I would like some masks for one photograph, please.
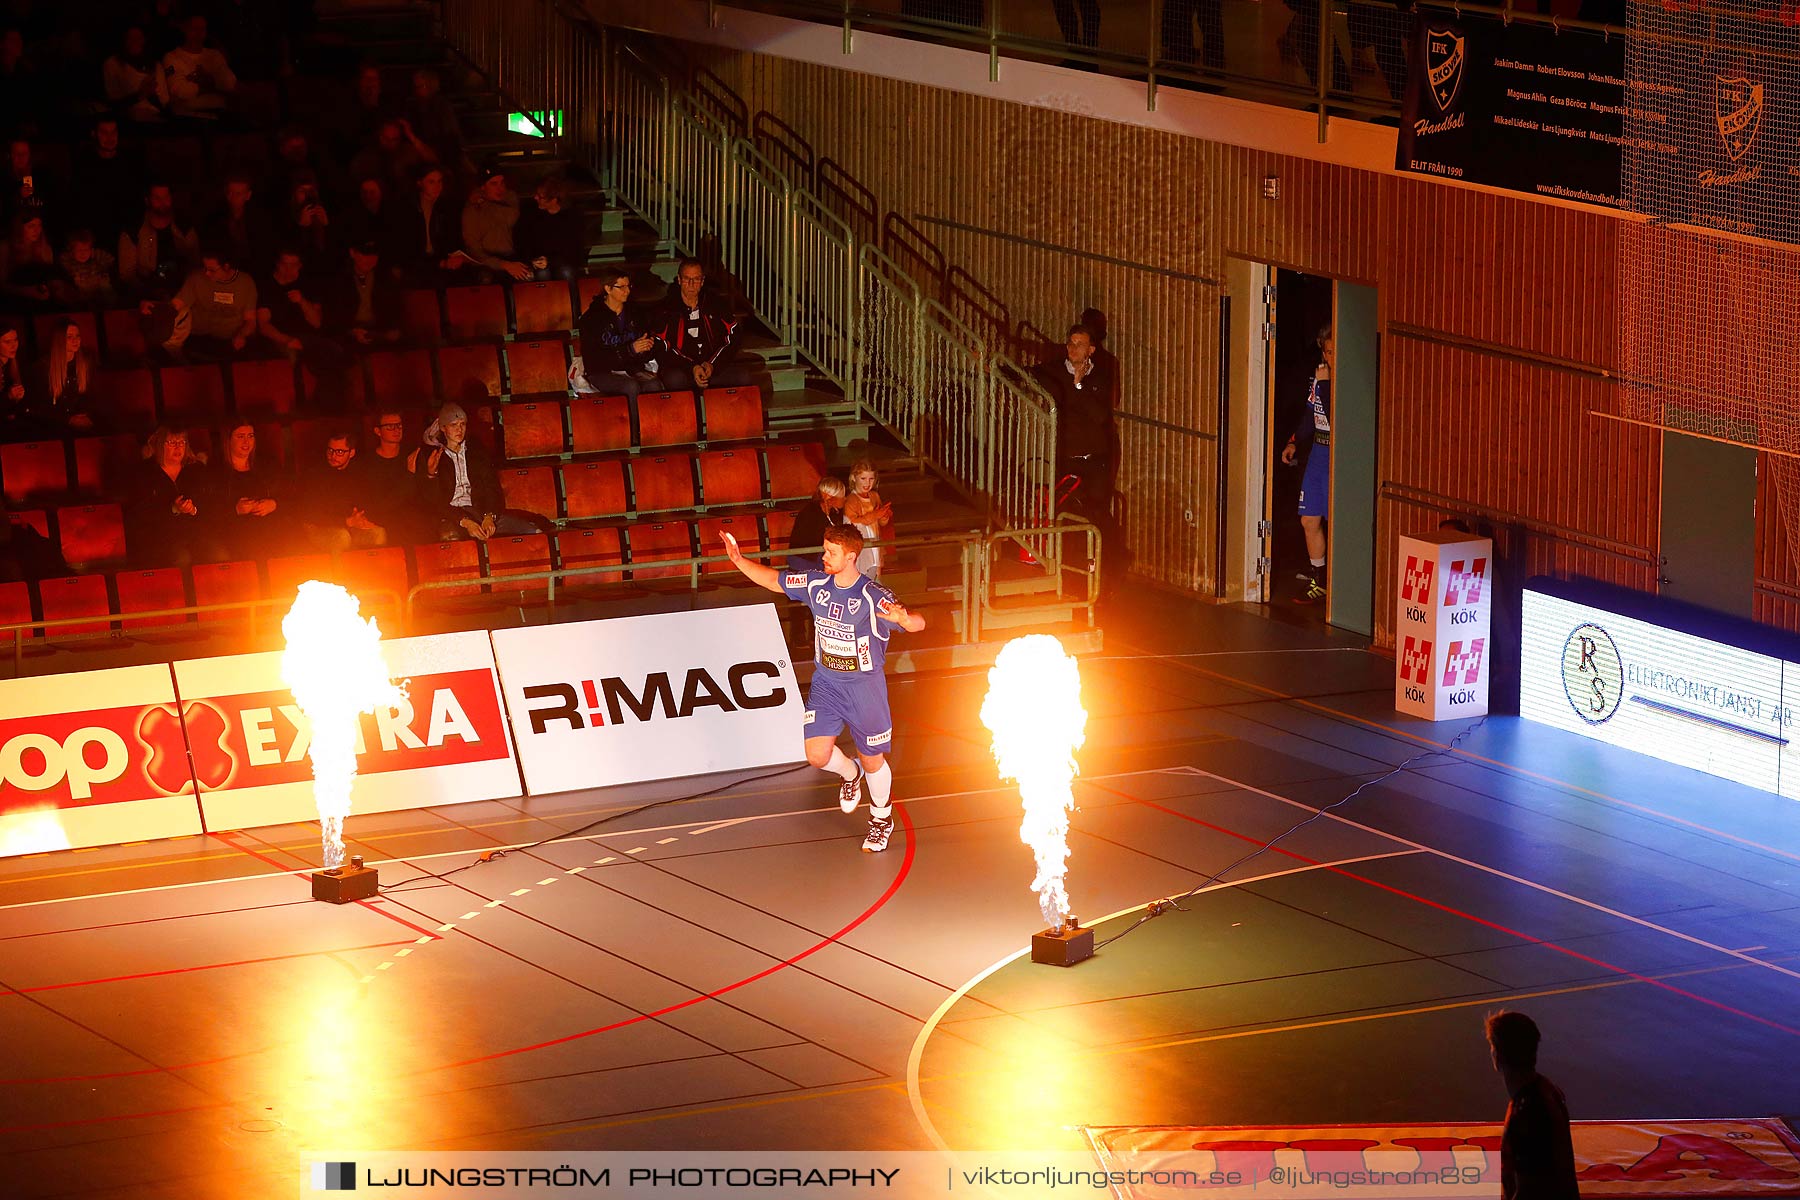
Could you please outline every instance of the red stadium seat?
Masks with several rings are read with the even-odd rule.
[[[703,556],[725,555],[726,551],[722,534],[730,532],[746,552],[763,549],[757,517],[745,515],[703,519],[698,522],[698,553]],[[727,559],[718,562],[702,564],[702,573],[734,573],[736,569]]]
[[[691,508],[696,504],[696,497],[693,474],[694,456],[684,454],[645,456],[632,463],[632,478],[635,512],[663,512]]]
[[[46,621],[80,617],[102,617],[108,619],[50,626],[44,630],[42,636],[50,640],[74,634],[109,631],[111,608],[104,574],[87,574],[75,576],[43,579],[38,584],[42,619]]]
[[[403,610],[410,584],[405,547],[396,545],[383,547],[348,550],[339,553],[334,579],[362,601],[362,614],[378,613],[396,620]]]
[[[469,286],[452,286],[444,289],[446,335],[451,339],[504,338],[508,331],[505,294],[501,287],[495,283]]]
[[[229,366],[234,412],[240,416],[266,416],[287,414],[294,411],[296,400],[295,368],[291,362],[284,358],[236,361]]]
[[[60,496],[69,490],[66,447],[61,440],[0,445],[0,483],[6,504],[20,505],[39,498]]]
[[[687,444],[698,440],[698,428],[694,398],[691,392],[673,393],[639,393],[638,408],[641,443],[644,447]]]
[[[224,373],[216,363],[184,366],[165,366],[158,371],[162,400],[162,412],[165,418],[175,421],[216,423],[223,418],[227,410]]]
[[[301,584],[311,580],[338,582],[331,553],[307,553],[269,558],[266,563],[267,586],[264,595],[271,600],[281,599],[290,600],[296,595]]]
[[[790,545],[790,534],[797,515],[793,512],[771,512],[764,515],[764,521],[767,534],[765,542],[765,548],[772,551],[786,550]]]
[[[477,580],[480,574],[479,543],[471,540],[418,544],[413,549],[418,584],[452,580]],[[420,594],[419,602],[428,606],[448,597],[471,594],[478,590],[478,585],[473,583],[464,587],[434,589]]]
[[[401,313],[400,330],[406,338],[423,343],[436,343],[441,338],[442,322],[438,294],[435,288],[420,289],[404,289],[401,294]]]
[[[117,565],[126,558],[125,530],[120,504],[109,503],[57,509],[57,524],[64,559],[72,569],[80,570]]]
[[[580,395],[570,403],[570,421],[573,453],[581,454],[630,448],[633,444],[629,401],[625,397]]]
[[[302,366],[300,373],[301,394],[312,408],[330,408],[359,409],[367,407],[372,394],[367,375],[367,356],[354,360],[341,375],[325,383],[306,366]],[[427,401],[433,396],[429,386],[429,361],[425,364],[427,389],[417,395]],[[343,390],[341,396],[321,396],[321,385]]]
[[[705,436],[710,441],[725,441],[762,438],[766,433],[764,409],[760,391],[755,385],[737,388],[715,388],[706,390],[702,397],[705,419]]]
[[[699,456],[702,502],[709,507],[734,504],[754,503],[762,500],[761,460],[754,450],[714,450],[702,452]]]
[[[29,623],[34,620],[31,604],[29,585],[22,581],[0,582],[0,626]],[[21,635],[30,636],[30,631],[8,630],[0,633],[0,647],[11,647]]]
[[[170,181],[178,194],[185,187],[196,185],[206,177],[207,157],[204,146],[199,137],[191,136],[146,138],[144,142],[144,151],[151,178]]]
[[[490,538],[486,544],[489,576],[497,580],[504,576],[548,571],[552,568],[548,536],[541,534]],[[497,583],[491,590],[497,593],[503,591],[545,591],[547,580],[537,579],[510,584],[503,590]]]
[[[90,354],[98,354],[100,345],[98,314],[92,311],[75,311],[71,312],[40,314],[34,318],[33,325],[36,346],[40,357],[46,354],[52,338],[66,320],[73,320],[81,331],[83,348]]]
[[[289,427],[291,446],[290,462],[303,474],[325,463],[325,447],[331,433],[338,423],[328,419],[295,420]]]
[[[441,398],[461,402],[465,408],[482,397],[498,396],[502,389],[499,354],[492,344],[441,346],[437,352]]]
[[[639,568],[634,565],[692,558],[691,527],[687,522],[672,521],[653,523],[639,523],[628,530],[633,568],[630,573],[632,579],[640,581],[655,578],[688,577],[692,568],[686,566]]]
[[[94,375],[92,386],[92,401],[96,412],[107,416],[116,425],[148,432],[158,423],[154,375],[147,367],[100,370]]]
[[[500,411],[505,459],[517,459],[560,456],[564,447],[563,405],[555,402],[514,403],[503,406]]]
[[[109,359],[139,361],[146,357],[149,349],[139,311],[135,308],[105,310],[101,315],[101,327],[106,355]]]
[[[565,342],[554,340],[534,340],[509,343],[505,348],[510,392],[515,395],[554,393],[568,394],[568,365]]]
[[[573,326],[569,285],[563,279],[544,282],[514,283],[511,290],[514,310],[515,328],[519,336],[540,333],[569,331]]]
[[[142,460],[136,438],[129,434],[115,434],[78,437],[73,440],[77,490],[86,495],[103,496],[123,493],[128,485],[133,470]]]
[[[261,598],[262,592],[256,563],[247,561],[197,564],[191,568],[194,602],[198,606],[219,605],[242,601],[253,601]],[[252,614],[250,608],[233,608],[199,613],[196,618],[201,622],[231,622],[244,620]]]
[[[572,520],[621,515],[629,511],[629,506],[622,465],[616,461],[567,464],[561,468],[567,517]]]
[[[271,158],[268,135],[261,132],[231,133],[212,132],[209,137],[214,178],[222,178],[234,172],[242,172],[258,180],[268,174]]]
[[[5,513],[6,521],[15,528],[29,527],[47,539],[50,537],[48,515],[44,510],[30,509],[32,510],[10,510]]]
[[[117,572],[114,578],[120,614],[140,613],[182,608],[189,605],[182,570],[173,567],[151,570]],[[124,629],[178,625],[188,623],[192,617],[177,614],[123,619],[120,626]]]
[[[801,499],[812,496],[818,481],[824,475],[825,463],[823,448],[815,442],[768,447],[765,454],[771,499],[778,501]]]
[[[431,404],[436,394],[430,351],[421,349],[392,349],[369,353],[365,357],[369,373],[370,395],[380,402],[412,405]]]
[[[559,530],[554,536],[560,569],[574,571],[602,566],[615,566],[623,563],[621,529],[608,527]],[[559,580],[558,589],[582,590],[621,582],[623,577],[619,571],[598,571],[593,574]]]
[[[507,508],[530,512],[554,520],[558,516],[555,471],[553,467],[546,465],[533,467],[503,469],[499,473]]]
[[[578,315],[586,312],[600,294],[600,279],[595,276],[581,276],[576,279],[577,301],[575,311]]]

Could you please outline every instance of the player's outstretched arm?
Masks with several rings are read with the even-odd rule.
[[[749,579],[764,588],[778,594],[785,595],[777,570],[763,563],[753,561],[744,557],[736,539],[731,533],[727,532],[722,535],[728,557],[734,566]]]
[[[911,633],[918,633],[925,629],[926,621],[923,615],[913,613],[896,599],[876,612],[879,617],[892,623]]]

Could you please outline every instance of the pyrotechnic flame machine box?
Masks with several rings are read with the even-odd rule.
[[[1034,934],[1031,943],[1031,956],[1034,963],[1068,967],[1092,956],[1095,952],[1093,931],[1079,926],[1071,917],[1066,925]]]
[[[364,866],[361,856],[353,856],[348,865],[316,872],[311,876],[313,899],[329,903],[339,904],[374,898],[378,893],[379,885],[377,869]]]

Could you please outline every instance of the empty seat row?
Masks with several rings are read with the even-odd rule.
[[[670,446],[696,442],[727,442],[762,438],[765,434],[765,415],[761,392],[756,386],[705,389],[696,404],[693,392],[641,394],[635,403],[621,396],[580,395],[571,399],[510,402],[497,409],[505,458],[515,460],[588,454],[640,447]]]
[[[629,460],[615,459],[522,467],[510,466],[500,472],[507,506],[561,522],[769,502],[798,502],[811,496],[826,467],[823,447],[816,443],[794,443],[759,448],[709,450],[698,453],[645,454]]]
[[[619,582],[690,576],[693,568],[681,560],[723,554],[723,535],[729,531],[746,549],[785,549],[793,515],[770,513],[575,529],[475,542],[461,541],[275,557],[262,564],[240,561],[74,575],[37,581],[0,583],[0,626],[43,620],[59,622],[37,636],[49,637],[246,619],[252,602],[290,598],[302,582],[317,578],[340,583],[361,598],[366,612],[395,614],[415,583],[454,584],[422,595],[421,600],[491,591],[545,592],[545,579],[527,579],[508,586],[508,576],[621,565],[627,569],[571,577],[557,585],[576,592]],[[703,575],[729,573],[733,568],[724,560],[698,565]],[[193,606],[209,607],[209,611],[193,614],[169,612]],[[17,631],[0,634],[0,642],[11,642]]]

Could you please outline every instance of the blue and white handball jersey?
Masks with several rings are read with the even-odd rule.
[[[837,586],[833,576],[822,571],[791,571],[781,574],[783,589],[788,596],[809,606],[814,620],[815,662],[823,669],[848,675],[882,676],[886,647],[893,626],[877,619],[880,614],[891,612],[897,602],[892,593],[876,581],[865,576],[846,587]]]

